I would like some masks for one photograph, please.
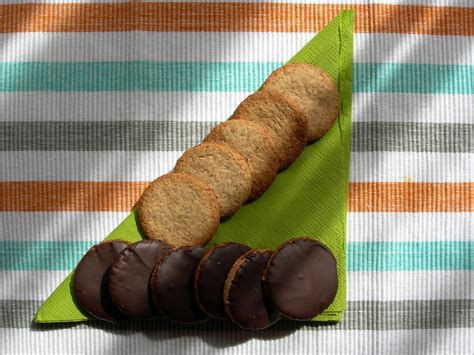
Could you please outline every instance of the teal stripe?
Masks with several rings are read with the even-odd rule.
[[[348,271],[403,271],[426,270],[474,270],[474,242],[470,241],[460,242],[366,242],[348,243],[347,248],[347,257],[348,261],[347,266]]]
[[[250,92],[255,91],[272,71],[282,65],[282,63],[254,62],[163,62],[133,61],[131,62],[76,62],[60,63],[36,62],[0,63],[0,91],[8,92],[25,91],[191,91],[214,92]]]
[[[474,270],[474,241],[469,241],[459,242],[356,242],[347,244],[347,271],[404,271],[427,270]],[[73,269],[79,260],[94,242],[77,241],[62,242],[54,241],[30,241],[26,242],[8,241],[0,241],[0,270],[68,270]]]
[[[474,65],[449,65],[415,64],[369,63],[358,63],[354,65],[353,92],[382,92],[405,93],[422,93],[426,94],[431,93],[454,94],[474,94]]]
[[[77,263],[91,246],[95,244],[94,242],[78,241],[29,241],[25,242],[9,241],[0,241],[0,270],[9,270],[13,271],[22,270],[70,270],[74,268]]]
[[[167,62],[132,61],[128,62],[28,62],[0,63],[0,92],[37,91],[188,91],[213,92],[254,92],[272,71],[284,63],[274,62]],[[474,66],[468,65],[390,64],[386,63],[355,63],[353,68],[354,76],[353,92],[402,92],[425,93],[474,94]]]

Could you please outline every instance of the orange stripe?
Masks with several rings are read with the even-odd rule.
[[[349,207],[349,211],[354,212],[474,212],[474,183],[375,183],[350,183]]]
[[[144,182],[0,182],[0,201],[3,201],[0,206],[0,211],[20,211],[22,212],[31,211],[127,211],[131,209],[140,196],[142,192],[148,184]]]
[[[122,3],[118,4],[18,4],[0,5],[0,32],[102,32],[139,30],[143,31],[198,32],[316,32],[329,22],[341,9],[355,9],[357,13],[355,32],[407,33],[438,35],[460,35],[467,36],[474,35],[474,8],[437,7],[375,4],[371,5],[341,5],[261,3]]]
[[[148,183],[144,182],[0,182],[0,211],[127,211],[131,209]],[[474,183],[350,183],[349,211],[354,212],[474,212]]]

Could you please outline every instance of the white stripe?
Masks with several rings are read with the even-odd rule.
[[[182,153],[173,151],[169,152],[164,151],[159,152],[45,152],[27,151],[29,152],[0,152],[0,181],[151,181],[160,176],[171,171],[174,167],[175,163]]]
[[[474,233],[474,213],[349,213],[347,223],[347,242],[394,242],[457,241],[470,241]],[[108,235],[128,214],[127,212],[1,212],[0,217],[0,240],[29,241],[85,241],[96,242],[100,241]]]
[[[415,300],[426,300],[471,299],[474,292],[474,271],[411,271],[409,272],[349,272],[347,275],[347,297],[348,301],[392,301]]]
[[[178,151],[146,152],[126,152],[122,151],[104,152],[69,152],[22,151],[18,152],[0,152],[0,181],[150,181],[172,170],[177,159],[181,156],[182,152]],[[359,182],[474,182],[474,154],[391,152],[351,152],[350,181]]]
[[[313,37],[315,33],[247,33],[243,32],[203,33],[145,32],[89,33],[33,33],[9,33],[0,35],[0,61],[7,62],[42,61],[120,61],[139,60],[162,61],[190,61],[225,62],[229,61],[250,62],[285,62],[297,52]],[[394,34],[356,34],[354,38],[354,62],[380,62],[442,64],[474,64],[474,38],[467,36],[437,36]]]
[[[199,121],[221,121],[229,117],[241,101],[247,97],[249,93],[156,92],[113,92],[81,93],[26,92],[22,93],[0,93],[0,121],[113,121],[138,120]]]
[[[0,121],[114,121],[137,120],[200,121],[222,121],[229,117],[241,101],[245,99],[249,93],[157,92],[94,92],[90,93],[78,92],[22,92],[20,93],[0,93]],[[390,121],[397,122],[465,123],[472,123],[474,115],[474,95],[416,94],[376,93],[353,93],[353,122],[367,121],[378,122]]]
[[[376,182],[474,182],[474,154],[442,153],[424,153],[402,152],[351,152],[350,181],[355,182],[367,182],[371,181]]]
[[[424,329],[380,331],[360,330],[334,330],[329,326],[301,326],[300,330],[296,325],[294,330],[271,330],[253,333],[236,330],[231,332],[199,330],[191,326],[182,325],[182,330],[153,330],[124,332],[120,331],[96,329],[92,326],[87,328],[79,328],[59,327],[55,329],[36,330],[0,328],[0,337],[4,340],[0,346],[2,354],[78,354],[149,354],[153,353],[168,354],[226,354],[235,355],[250,354],[254,355],[267,354],[305,355],[322,354],[353,354],[358,352],[368,354],[470,354],[474,346],[472,330],[467,328],[447,329]]]
[[[408,272],[348,272],[347,277],[347,301],[396,301],[411,300],[470,299],[474,293],[474,271],[412,271]],[[0,283],[9,287],[0,287],[0,300],[45,300],[71,271],[63,271],[0,271]]]
[[[379,62],[402,63],[439,64],[461,64],[474,65],[474,38],[467,36],[439,36],[419,35],[413,34],[407,35],[403,34],[362,34],[354,36],[354,62]]]
[[[52,213],[44,212],[28,212],[24,213],[12,212],[2,212],[0,215],[0,236],[1,240],[23,241],[83,241],[98,242],[105,238],[128,214],[127,212],[56,212]]]
[[[474,213],[430,213],[426,212],[408,213],[378,213],[348,213],[347,226],[347,242],[414,242],[437,241],[471,241],[474,234]]]
[[[434,94],[394,93],[355,93],[353,96],[353,122],[365,121],[380,122],[418,122],[441,123],[457,123],[472,124],[474,115],[474,95],[456,95]]]
[[[45,300],[66,277],[71,272],[65,270],[63,271],[0,271],[0,281],[3,286],[8,285],[8,287],[0,287],[0,299],[5,300]]]

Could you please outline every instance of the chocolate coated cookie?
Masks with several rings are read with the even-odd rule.
[[[96,318],[111,322],[116,322],[127,318],[113,303],[108,292],[108,283],[110,267],[114,260],[124,249],[128,247],[128,243],[121,241],[108,241],[94,246],[86,253],[77,266],[73,278],[73,288],[76,301],[83,309]]]
[[[273,252],[269,250],[257,250],[249,251],[240,257],[233,265],[227,277],[224,288],[224,300],[226,313],[236,324],[245,329],[258,330],[268,328],[280,319],[280,313],[266,301],[262,284],[262,276],[269,258]]]
[[[296,238],[286,242],[277,249],[271,257],[264,275],[264,284],[269,301],[285,317],[297,320],[303,320],[310,319],[322,313],[332,302],[336,295],[338,287],[337,266],[335,257],[325,245],[310,238]]]
[[[152,271],[158,259],[171,252],[172,248],[167,243],[156,240],[145,240],[133,244],[128,247],[119,254],[111,266],[108,286],[110,295],[115,305],[126,315],[132,318],[141,319],[147,319],[152,318],[157,315],[157,311],[153,304],[149,288],[149,283]]]
[[[227,275],[235,261],[242,255],[251,249],[244,245],[236,243],[225,243],[216,246],[208,251],[203,257],[196,269],[194,283],[196,299],[202,310],[211,317],[215,318],[226,319],[227,315],[224,308],[223,293],[224,285]]]
[[[162,257],[155,266],[150,283],[154,302],[163,315],[173,321],[181,323],[195,323],[203,321],[207,319],[207,317],[198,306],[194,296],[194,272],[202,256],[206,253],[207,249],[202,247],[185,246],[175,249],[169,254]]]

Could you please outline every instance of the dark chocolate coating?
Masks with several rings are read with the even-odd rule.
[[[333,301],[336,295],[338,287],[337,266],[335,257],[329,249],[321,243],[308,238],[299,238],[288,241],[278,248],[269,261],[264,278],[264,282],[268,299],[279,312],[286,317],[297,320],[303,320],[310,319],[322,313]]]
[[[224,319],[228,318],[224,308],[223,295],[224,284],[228,273],[235,261],[243,254],[251,249],[247,246],[236,243],[224,243],[216,246],[208,251],[201,260],[195,272],[195,290],[197,302],[203,311],[210,316],[216,318]]]
[[[169,254],[161,258],[155,266],[150,283],[154,301],[161,313],[171,320],[180,323],[195,323],[203,321],[207,319],[207,317],[198,306],[194,296],[194,272],[202,256],[206,253],[207,249],[202,247],[185,246],[175,249]]]
[[[171,252],[172,248],[167,243],[156,240],[144,240],[131,245],[120,253],[113,263],[110,269],[109,284],[109,293],[114,303],[120,310],[124,314],[132,318],[141,319],[150,319],[157,315],[157,311],[153,304],[149,288],[149,283],[152,271],[158,259]]]
[[[262,276],[269,258],[273,253],[269,250],[252,250],[240,257],[236,262],[229,273],[226,282],[225,303],[227,312],[229,316],[236,324],[245,329],[258,330],[268,328],[280,319],[280,314],[266,301],[262,284]]]
[[[111,241],[95,245],[86,253],[77,266],[73,278],[73,286],[75,298],[77,302],[83,309],[96,318],[107,321],[113,322],[117,322],[126,318],[113,303],[108,292],[108,282],[110,267],[117,255],[123,250],[128,247],[128,243],[121,241]]]

